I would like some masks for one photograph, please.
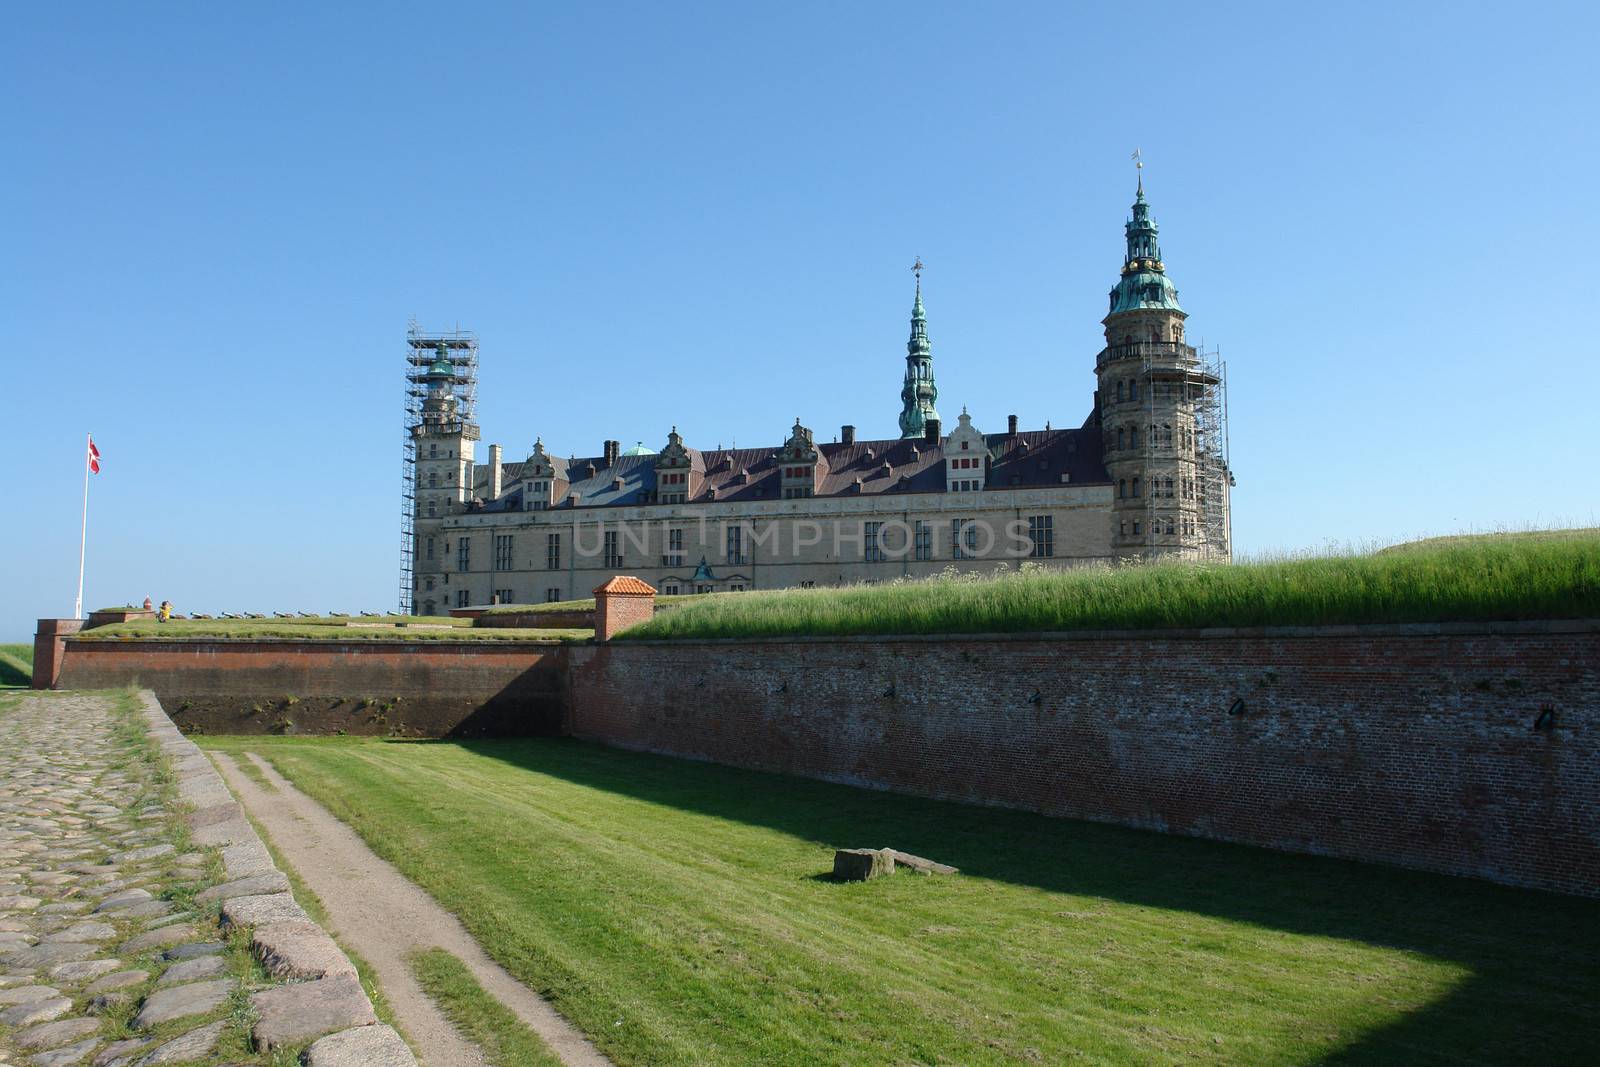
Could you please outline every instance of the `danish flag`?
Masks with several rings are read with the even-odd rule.
[[[100,452],[90,436],[88,442],[87,462],[89,471],[93,473],[100,473]]]

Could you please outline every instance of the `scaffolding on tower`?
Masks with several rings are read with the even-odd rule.
[[[1209,352],[1178,342],[1137,342],[1127,345],[1141,356],[1140,386],[1146,418],[1141,428],[1143,485],[1136,478],[1134,492],[1143,498],[1142,536],[1154,556],[1171,554],[1205,562],[1230,562],[1232,558],[1230,491],[1234,483],[1228,456],[1226,365],[1215,348]],[[1192,415],[1192,439],[1185,440],[1185,426],[1158,421],[1158,398],[1168,407],[1177,399],[1181,411],[1185,401]],[[1170,469],[1172,477],[1157,472]]]
[[[453,391],[456,397],[458,417],[465,423],[475,422],[479,346],[476,333],[459,329],[443,332],[425,331],[413,317],[408,324],[404,377],[402,494],[402,540],[398,611],[406,616],[413,612],[415,587],[414,569],[416,493],[414,430],[422,423],[423,401],[427,392],[424,378],[429,367],[437,358],[439,348],[443,345],[454,372]]]

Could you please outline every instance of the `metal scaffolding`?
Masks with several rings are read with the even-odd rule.
[[[1231,562],[1231,514],[1229,492],[1233,483],[1228,457],[1226,367],[1217,350],[1201,351],[1179,342],[1137,342],[1118,347],[1139,356],[1144,424],[1140,429],[1143,481],[1134,491],[1143,497],[1142,542],[1151,558],[1169,554],[1202,561]]]
[[[398,607],[401,614],[412,614],[414,600],[414,569],[415,478],[416,447],[413,434],[422,421],[423,401],[427,392],[424,380],[428,367],[437,359],[440,346],[444,346],[455,375],[453,390],[456,396],[458,417],[464,423],[474,422],[478,371],[478,340],[475,333],[458,329],[436,333],[423,330],[413,317],[408,324],[404,380],[402,491],[402,541]]]

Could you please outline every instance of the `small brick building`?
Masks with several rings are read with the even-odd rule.
[[[609,641],[618,632],[653,617],[656,592],[654,588],[636,577],[623,575],[611,578],[593,590],[596,603],[595,634],[597,641]]]

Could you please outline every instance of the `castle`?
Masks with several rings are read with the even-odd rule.
[[[598,457],[559,457],[537,439],[524,462],[503,462],[501,446],[489,445],[486,464],[475,461],[479,430],[473,419],[477,342],[412,334],[407,368],[408,404],[401,610],[434,615],[452,607],[576,599],[616,573],[636,574],[667,594],[864,583],[1029,563],[1051,566],[1164,558],[1231,559],[1225,392],[1221,363],[1185,342],[1185,313],[1164,265],[1140,174],[1119,280],[1111,291],[1091,411],[1077,429],[1021,430],[1012,415],[1003,431],[983,432],[964,409],[948,431],[940,414],[918,262],[897,438],[860,440],[849,424],[825,444],[797,417],[781,446],[705,450],[685,442],[674,426],[659,451],[606,439]]]

